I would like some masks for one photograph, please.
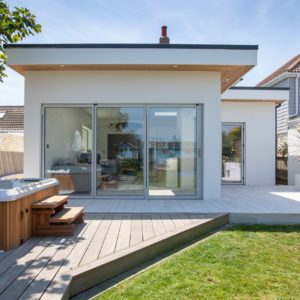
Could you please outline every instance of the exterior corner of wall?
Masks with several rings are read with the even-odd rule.
[[[218,185],[217,182],[214,186],[210,186],[204,187],[203,194],[203,200],[220,200],[221,198],[221,180]]]
[[[24,113],[24,177],[40,177],[41,161],[41,106],[39,100],[35,98],[34,91],[29,87],[30,83],[30,79],[25,82],[25,90]]]

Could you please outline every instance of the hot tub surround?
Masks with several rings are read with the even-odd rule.
[[[31,204],[58,193],[59,182],[55,179],[24,179],[12,180],[4,179],[0,180],[0,250],[8,251],[17,247],[27,240],[32,236],[32,217]]]

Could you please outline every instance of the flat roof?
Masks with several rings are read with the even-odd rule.
[[[230,89],[235,90],[289,90],[289,87],[267,87],[253,86],[255,87],[249,86],[232,86],[234,87],[230,87]]]
[[[227,102],[267,102],[280,103],[286,100],[288,100],[289,96],[289,88],[285,87],[260,87],[254,86],[256,87],[242,86],[234,86],[225,91],[221,96],[222,101]]]
[[[140,49],[143,48],[147,48],[154,49],[152,48],[167,49],[216,49],[237,50],[257,50],[259,45],[240,45],[218,44],[150,44],[112,43],[82,43],[84,44],[76,43],[70,43],[68,44],[5,44],[3,48],[132,48],[136,48]]]
[[[257,64],[257,45],[231,45],[197,44],[15,44],[11,45],[5,45],[5,50],[8,56],[7,61],[7,65],[24,76],[27,71],[117,71],[115,70],[128,71],[196,71],[217,72],[221,72],[221,90],[222,92],[234,84],[252,68]]]

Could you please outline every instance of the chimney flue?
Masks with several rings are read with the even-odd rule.
[[[159,42],[161,44],[169,44],[170,42],[170,40],[168,36],[167,35],[167,25],[166,27],[165,25],[161,27],[161,36]]]

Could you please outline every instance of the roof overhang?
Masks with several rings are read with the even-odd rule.
[[[209,45],[165,44],[22,44],[18,45],[5,45],[5,50],[8,56],[7,65],[24,76],[26,71],[54,70],[59,71],[70,70],[91,71],[102,70],[125,70],[170,71],[212,71],[221,72],[221,90],[222,92],[234,84],[257,63],[257,45]]]
[[[222,101],[227,102],[272,102],[278,104],[286,100],[288,100],[289,96],[289,88],[263,87],[232,87],[223,93],[221,97]]]
[[[288,71],[281,73],[281,74],[269,81],[265,84],[262,86],[268,87],[272,87],[272,86],[277,84],[283,80],[287,78],[298,77],[296,76],[300,74],[299,72],[286,72]]]

